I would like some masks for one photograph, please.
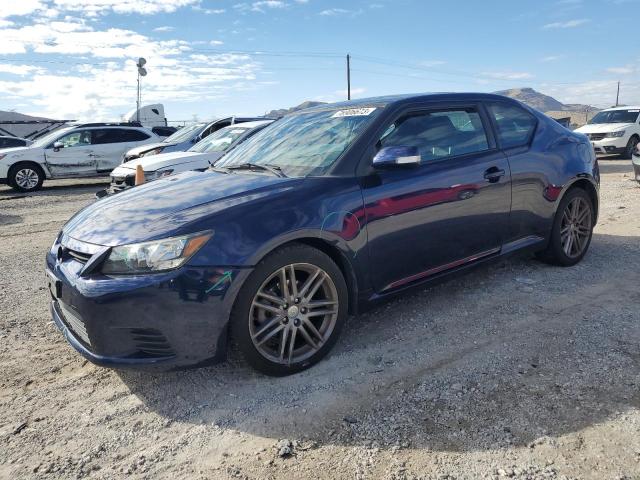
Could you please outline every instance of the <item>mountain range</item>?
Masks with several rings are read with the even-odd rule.
[[[589,105],[577,104],[564,104],[556,99],[535,90],[529,87],[523,87],[493,92],[493,93],[516,99],[531,107],[543,112],[554,112],[554,114],[561,112],[594,112],[599,110]],[[281,109],[273,110],[266,115],[275,118],[306,108],[323,104],[326,102],[305,101],[299,105],[286,109]]]

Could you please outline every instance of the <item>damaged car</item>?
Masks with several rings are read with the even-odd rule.
[[[39,139],[27,147],[4,149],[0,151],[0,184],[7,184],[18,192],[31,192],[40,189],[45,179],[58,179],[106,176],[119,165],[125,152],[134,147],[150,143],[158,142],[160,138],[150,130],[134,123],[86,123],[59,129]]]
[[[567,267],[577,264],[587,254],[598,215],[599,172],[597,158],[586,136],[572,132],[541,113],[513,99],[490,94],[457,93],[381,97],[315,107],[289,114],[232,150],[204,172],[191,171],[165,177],[93,203],[76,214],[53,241],[45,259],[52,318],[72,346],[93,363],[110,367],[169,369],[199,366],[224,359],[231,341],[254,368],[271,375],[285,375],[304,370],[326,356],[336,342],[348,316],[401,293],[519,252],[535,253],[546,262]]]

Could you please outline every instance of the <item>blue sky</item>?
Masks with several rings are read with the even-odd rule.
[[[135,106],[135,58],[143,55],[148,61],[149,75],[143,79],[143,103],[163,102],[170,120],[206,119],[229,114],[257,114],[309,100],[337,101],[346,98],[345,54],[352,54],[352,91],[354,97],[425,91],[486,91],[531,86],[566,103],[587,103],[605,108],[615,101],[616,81],[621,80],[621,103],[640,103],[640,41],[637,32],[640,19],[640,0],[445,1],[425,0],[261,0],[255,1],[187,0],[19,0],[0,8],[0,109],[65,118],[101,120],[117,118]]]

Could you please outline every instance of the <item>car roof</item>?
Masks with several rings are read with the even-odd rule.
[[[239,123],[237,124],[233,124],[223,128],[222,130],[238,128],[245,129],[250,129],[262,126],[273,122],[274,120],[269,119],[265,120],[246,122]]]
[[[600,111],[607,111],[626,110],[640,110],[640,106],[629,105],[627,106],[622,106],[607,108]]]
[[[379,107],[419,102],[436,102],[440,101],[444,102],[455,101],[508,101],[515,104],[521,104],[517,100],[504,96],[495,94],[471,92],[465,93],[457,93],[443,92],[441,93],[428,93],[406,94],[393,95],[367,98],[320,105],[312,107],[292,113],[291,116],[301,112],[370,107],[375,106]]]

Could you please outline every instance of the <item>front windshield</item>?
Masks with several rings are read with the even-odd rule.
[[[624,123],[636,123],[640,112],[637,108],[632,110],[616,110],[602,111],[598,113],[591,119],[590,124]]]
[[[206,137],[188,150],[189,151],[202,153],[207,152],[217,152],[226,150],[243,134],[248,130],[246,128],[228,127],[220,130]]]
[[[68,131],[72,130],[72,128],[67,128],[63,129],[58,129],[46,135],[35,141],[31,145],[31,147],[42,148],[47,147],[51,143]]]
[[[295,114],[283,118],[241,144],[216,163],[216,167],[229,167],[248,163],[278,167],[286,176],[317,176],[325,173],[365,127],[379,112],[381,108],[348,108],[340,110],[326,110]]]
[[[171,135],[163,140],[163,143],[180,143],[189,139],[192,137],[196,130],[200,129],[205,125],[201,123],[190,125],[181,128]]]

